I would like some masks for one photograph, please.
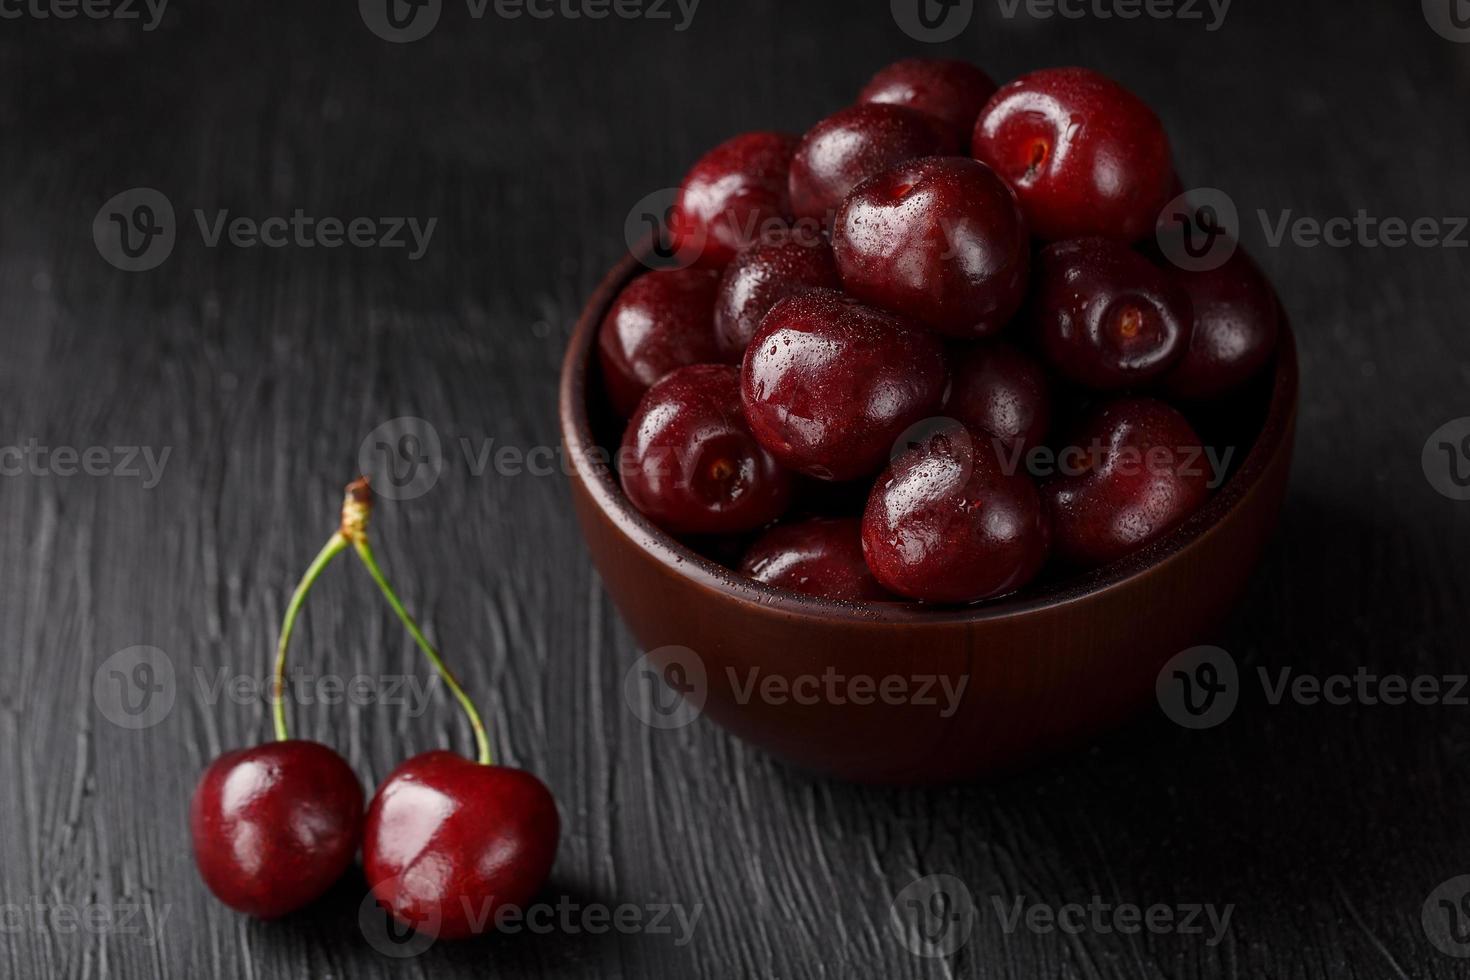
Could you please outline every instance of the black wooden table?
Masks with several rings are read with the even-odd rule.
[[[1466,233],[1470,56],[1444,3],[1237,2],[1223,19],[1105,18],[1090,1],[1077,20],[1001,0],[930,9],[937,43],[899,3],[704,0],[690,23],[647,16],[511,18],[448,0],[428,37],[402,44],[377,36],[353,4],[168,4],[157,22],[141,4],[104,19],[30,0],[0,22],[0,639],[0,975],[13,977],[732,976],[810,977],[1465,977],[1464,945],[1470,719],[1454,678],[1467,668],[1470,504],[1456,499],[1452,457],[1425,442],[1470,409]],[[1087,63],[1114,74],[1153,102],[1170,127],[1187,184],[1225,189],[1239,209],[1244,240],[1276,280],[1299,334],[1305,384],[1293,487],[1279,534],[1238,612],[1217,637],[1243,676],[1239,707],[1223,725],[1186,731],[1154,711],[1126,730],[1034,770],[976,785],[900,792],[852,787],[795,772],[703,722],[667,732],[642,725],[621,693],[635,650],[587,562],[554,451],[557,360],[581,302],[622,249],[624,221],[637,200],[675,182],[700,150],[744,128],[796,129],[843,104],[881,63],[922,53],[971,57],[1000,79],[1043,64]],[[546,903],[572,910],[557,926],[391,959],[359,930],[360,874],[304,913],[270,925],[238,917],[206,894],[188,853],[186,806],[197,772],[219,751],[269,738],[269,710],[259,691],[289,587],[333,525],[340,490],[378,426],[405,415],[427,421],[440,440],[438,481],[427,493],[381,504],[375,525],[382,558],[486,712],[503,758],[543,775],[563,806],[565,833]],[[295,655],[302,670],[341,678],[427,677],[417,653],[359,569],[343,562],[313,595]],[[378,696],[292,707],[297,731],[340,747],[368,786],[414,751],[470,742],[442,689],[426,704],[379,686]],[[950,956],[915,956],[890,911],[902,888],[934,874],[974,899],[970,933]],[[144,187],[174,210],[172,248],[134,258],[96,246],[93,219],[115,194],[134,216]],[[1434,704],[1373,704],[1371,679],[1336,704],[1272,692],[1284,670],[1314,678],[1401,675],[1443,682]],[[1439,243],[1389,245],[1361,220],[1332,243],[1311,245],[1309,224],[1366,217],[1432,220]],[[361,245],[408,217],[435,222],[424,248]],[[314,231],[262,223],[283,246],[249,244],[245,224],[300,211]],[[637,927],[594,933],[581,911],[635,906]],[[120,703],[116,677],[149,679],[159,701]],[[1156,906],[1155,928],[1126,929]]]

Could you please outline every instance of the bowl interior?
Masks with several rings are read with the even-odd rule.
[[[626,283],[647,269],[630,254],[610,272],[587,306],[575,330],[564,362],[561,389],[562,433],[596,503],[624,533],[665,564],[735,598],[801,615],[904,623],[970,621],[1025,613],[1075,600],[1122,583],[1181,552],[1241,502],[1260,477],[1271,454],[1289,435],[1296,402],[1297,366],[1293,335],[1284,315],[1278,348],[1270,364],[1245,386],[1223,398],[1202,406],[1179,406],[1218,459],[1229,453],[1226,479],[1199,510],[1164,537],[1116,562],[1080,574],[1051,568],[1020,592],[964,607],[936,606],[910,601],[855,603],[809,597],[749,580],[731,568],[749,538],[681,540],[659,529],[633,508],[622,493],[613,467],[625,424],[610,407],[594,354],[597,329],[610,303]],[[838,508],[860,507],[865,487],[835,488],[828,495]]]

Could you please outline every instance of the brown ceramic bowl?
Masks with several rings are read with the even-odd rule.
[[[594,351],[598,326],[616,293],[644,267],[630,255],[602,282],[580,318],[565,357],[560,384],[560,419],[576,510],[596,568],[630,630],[661,670],[677,662],[691,679],[703,668],[703,713],[743,738],[805,768],[864,782],[901,783],[955,780],[1018,764],[1105,730],[1153,701],[1158,671],[1173,655],[1208,638],[1244,588],[1279,515],[1287,485],[1296,414],[1298,370],[1292,333],[1284,326],[1276,359],[1255,385],[1217,413],[1220,429],[1203,428],[1208,442],[1237,447],[1233,472],[1203,508],[1166,537],[1127,558],[1090,573],[1040,584],[1011,597],[964,608],[935,609],[911,603],[853,604],[813,599],[753,582],[697,553],[651,524],[627,502],[609,463],[621,432],[602,395]]]

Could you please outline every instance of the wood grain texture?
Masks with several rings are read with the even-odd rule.
[[[1465,707],[1272,705],[1255,683],[1226,725],[1190,733],[1155,716],[1049,765],[983,784],[906,792],[857,788],[792,772],[703,722],[671,733],[645,728],[624,705],[621,681],[636,652],[589,569],[562,477],[479,473],[461,446],[556,446],[555,381],[560,352],[584,297],[621,252],[624,216],[642,195],[673,183],[701,149],[742,128],[804,126],[847,101],[873,69],[899,55],[970,56],[1001,79],[1042,64],[1085,63],[1110,71],[1152,101],[1171,128],[1186,183],[1227,188],[1247,218],[1245,241],[1278,283],[1297,330],[1304,382],[1297,463],[1283,527],[1240,610],[1217,638],[1247,671],[1465,673],[1470,506],[1436,494],[1421,473],[1420,450],[1435,427],[1470,412],[1465,249],[1270,246],[1252,215],[1470,215],[1464,106],[1470,51],[1430,32],[1416,3],[1236,3],[1220,31],[1184,22],[1006,19],[987,1],[960,40],[925,46],[899,32],[885,3],[705,0],[687,32],[665,22],[472,19],[454,2],[429,39],[391,46],[366,31],[351,4],[170,5],[158,30],[94,20],[6,20],[0,49],[0,445],[168,447],[163,479],[30,473],[0,477],[0,638],[9,669],[0,699],[0,976],[91,978],[471,976],[727,977],[1452,978],[1468,969],[1427,942],[1420,909],[1439,882],[1470,871]],[[187,852],[186,803],[198,770],[218,751],[269,737],[268,706],[206,698],[196,671],[263,675],[289,585],[332,526],[339,491],[373,427],[403,414],[429,419],[443,440],[447,465],[432,492],[379,509],[380,556],[487,714],[502,758],[542,774],[563,805],[565,833],[548,900],[702,908],[691,942],[645,933],[523,935],[433,949],[402,962],[376,954],[357,929],[358,878],[303,914],[273,925],[240,919],[206,895]],[[297,662],[342,674],[425,674],[414,650],[358,569],[343,563],[312,597]],[[428,253],[413,263],[400,250],[204,248],[190,211],[439,218]],[[339,746],[368,786],[413,751],[470,741],[441,690],[422,716],[389,705],[294,707],[297,730]],[[991,896],[1054,904],[1110,902],[1235,905],[1227,935],[1008,932],[991,909]],[[890,927],[889,902],[913,878],[944,872],[965,881],[984,911],[968,944],[946,960],[911,956]],[[125,274],[100,259],[90,229],[102,201],[136,185],[161,189],[179,212],[180,243],[159,269]],[[93,674],[115,652],[141,643],[167,652],[179,683],[175,708],[151,729],[118,729],[92,703]],[[156,936],[33,920],[55,905],[168,916]]]

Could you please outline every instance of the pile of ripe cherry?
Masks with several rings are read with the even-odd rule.
[[[376,560],[367,534],[372,498],[366,478],[348,485],[340,526],[307,569],[288,604],[278,644],[274,678],[275,742],[222,754],[205,769],[192,798],[190,822],[194,856],[203,881],[222,902],[242,912],[272,920],[319,899],[344,873],[361,847],[364,873],[376,901],[403,925],[434,938],[461,938],[493,930],[507,913],[519,914],[545,881],[557,851],[559,818],[553,795],[534,774],[492,763],[487,735],[474,705],[393,591]],[[474,761],[449,751],[430,751],[406,760],[383,781],[364,816],[362,787],[344,758],[325,744],[287,737],[284,697],[287,649],[298,613],[319,575],[334,558],[352,548],[393,609],[456,698],[475,732],[479,757]]]
[[[623,489],[633,506],[674,535],[730,536],[766,529],[746,550],[740,569],[757,580],[826,599],[966,603],[1022,589],[1051,560],[1058,568],[1095,568],[1161,537],[1207,499],[1211,478],[1196,430],[1174,404],[1199,405],[1238,387],[1268,363],[1278,338],[1279,306],[1269,283],[1239,248],[1216,269],[1189,271],[1172,265],[1150,241],[1162,209],[1180,192],[1164,127],[1143,101],[1104,75],[1079,67],[1036,71],[999,88],[965,62],[910,59],[879,71],[852,105],[819,122],[800,139],[776,132],[746,132],[710,150],[687,174],[670,217],[674,266],[647,272],[625,286],[600,325],[599,357],[609,400],[628,422],[618,463]],[[823,513],[813,486],[857,484],[867,497],[861,518]],[[1044,476],[1033,463],[1041,457],[1056,463]]]

